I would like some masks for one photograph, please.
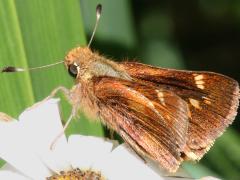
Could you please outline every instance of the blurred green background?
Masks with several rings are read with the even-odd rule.
[[[95,21],[95,8],[98,3],[102,3],[103,7],[102,17],[91,48],[117,60],[135,60],[154,65],[168,68],[215,71],[232,77],[239,81],[240,77],[240,1],[216,0],[209,1],[205,0],[184,0],[180,1],[174,0],[121,0],[117,1],[105,0],[53,0],[49,1],[33,0],[2,0],[0,4],[0,67],[11,65],[22,67],[33,67],[56,62],[63,59],[65,55],[71,48],[81,45],[85,45],[90,37]],[[15,117],[27,107],[47,96],[56,86],[63,85],[70,88],[75,82],[69,77],[62,64],[48,69],[37,71],[12,74],[0,74],[0,111],[5,112]],[[215,144],[204,158],[197,164],[184,163],[184,168],[195,178],[207,175],[212,175],[227,179],[240,179],[240,137],[239,133],[240,127],[239,116],[234,123]],[[87,121],[82,115],[80,119],[73,121],[66,133],[78,133],[104,136],[104,131],[99,123]],[[68,115],[71,107],[63,100],[61,104],[64,120]]]

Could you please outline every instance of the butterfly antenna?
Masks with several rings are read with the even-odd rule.
[[[100,17],[101,17],[102,7],[101,3],[100,5],[99,3],[96,8],[96,20],[93,32],[92,33],[91,37],[88,44],[88,46],[89,48],[91,44],[94,37],[95,33],[96,32]]]
[[[29,71],[36,70],[40,69],[47,68],[60,64],[64,63],[64,61],[60,61],[58,62],[42,66],[30,68],[22,68],[10,66],[5,67],[0,71],[3,73],[7,73],[18,72]]]
[[[55,63],[42,66],[30,68],[22,68],[10,66],[5,67],[0,71],[3,73],[21,72],[26,71],[38,70],[39,69],[48,68],[59,64],[64,63],[64,61],[60,61]],[[102,9],[102,5],[100,4],[98,4],[96,8],[96,21],[95,26],[90,39],[88,45],[89,48],[91,44],[97,28],[99,21],[99,20],[101,16]]]

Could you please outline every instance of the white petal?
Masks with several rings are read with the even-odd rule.
[[[104,158],[111,152],[113,145],[111,142],[106,141],[102,138],[95,137],[89,136],[73,135],[68,138],[69,149],[71,157],[70,157],[72,165],[75,168],[83,168],[81,169],[88,168],[92,168],[96,162],[100,161],[100,159]]]
[[[0,171],[10,171],[14,173],[23,175],[24,176],[23,174],[14,167],[8,163],[7,163],[2,166]]]
[[[114,149],[109,158],[108,161],[105,161],[105,169],[102,170],[104,176],[105,175],[108,179],[112,180],[133,179],[144,180],[148,179],[155,180],[159,180],[164,179],[145,164],[142,159],[139,158],[136,154],[131,151],[124,145],[121,145]]]
[[[13,172],[17,172],[18,173],[17,169],[16,169],[11,165],[9,163],[5,163],[1,168],[1,170],[12,171]]]
[[[68,160],[67,154],[67,143],[66,138],[64,134],[58,139],[53,149],[51,151],[50,147],[54,140],[63,130],[58,104],[59,100],[57,99],[51,99],[44,102],[40,102],[40,103],[30,108],[21,114],[19,118],[19,121],[21,125],[22,131],[25,135],[26,141],[30,144],[32,149],[45,164],[53,171],[58,172],[64,169],[70,169],[70,164]]]
[[[11,172],[12,171],[0,171],[0,179],[3,180],[31,180],[19,174]]]
[[[200,178],[200,180],[221,180],[218,178],[210,176],[208,176]]]
[[[18,170],[27,176],[32,178],[37,177],[44,179],[47,175],[48,177],[50,173],[48,170],[42,163],[35,155],[35,154],[31,152],[29,148],[29,144],[26,144],[24,137],[22,135],[21,131],[19,127],[19,123],[15,121],[11,121],[13,122],[3,123],[5,122],[0,122],[0,146],[1,144],[0,153],[0,157],[16,168]]]

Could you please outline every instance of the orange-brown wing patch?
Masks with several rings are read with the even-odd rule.
[[[146,84],[109,77],[101,77],[93,79],[94,85],[94,95],[98,98],[98,103],[100,116],[104,121],[108,125],[118,132],[123,138],[135,150],[140,153],[148,156],[161,164],[162,167],[170,171],[176,171],[181,161],[181,153],[186,141],[186,135],[188,127],[188,107],[186,102],[171,92]]]
[[[211,146],[216,138],[220,136],[228,125],[232,123],[236,115],[239,102],[239,87],[236,81],[226,76],[220,74],[209,72],[185,71],[158,68],[134,62],[128,62],[119,64],[125,70],[134,78],[155,84],[154,85],[171,91],[182,98],[188,103],[191,114],[190,124],[189,124],[187,145],[185,151],[186,155],[191,159],[196,160],[200,159],[208,150]]]

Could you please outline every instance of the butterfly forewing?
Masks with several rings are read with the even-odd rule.
[[[166,169],[170,171],[175,171],[178,167],[181,161],[181,153],[186,141],[186,135],[188,127],[188,107],[186,102],[176,95],[167,90],[155,87],[150,84],[145,84],[141,82],[131,81],[109,77],[97,77],[93,79],[94,85],[94,96],[98,98],[99,115],[105,123],[118,132],[123,138],[134,150],[155,160],[161,164]]]
[[[236,115],[239,101],[239,87],[236,81],[226,76],[215,73],[207,72],[187,71],[173,70],[153,67],[151,66],[133,62],[127,62],[119,64],[129,73],[129,75],[136,79],[152,83],[160,88],[169,90],[179,96],[187,102],[190,110],[191,116],[188,130],[187,143],[184,152],[189,159],[198,160],[206,153],[213,143],[216,138],[219,137],[227,126],[232,123]]]

